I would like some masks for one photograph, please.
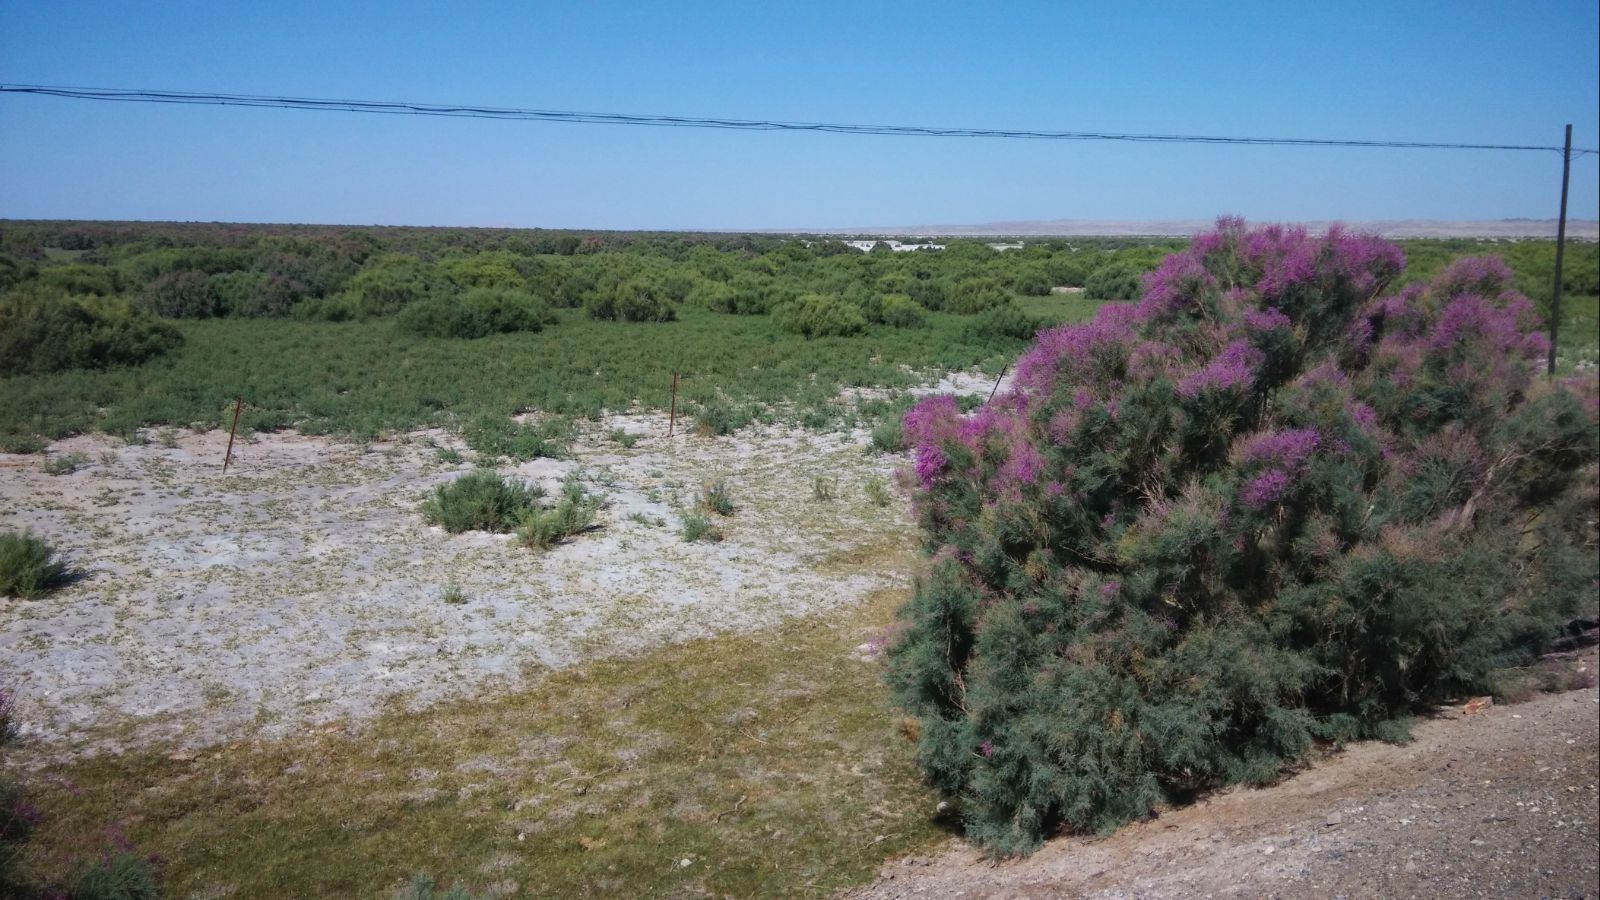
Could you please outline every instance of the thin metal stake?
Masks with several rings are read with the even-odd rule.
[[[999,376],[986,402],[992,402],[993,399],[1004,377],[1009,366],[1009,362],[1003,366]]]
[[[672,375],[671,390],[671,403],[669,417],[669,426],[668,437],[672,437],[674,433],[676,414],[676,397],[679,377],[679,373],[674,371]]]
[[[231,455],[234,443],[237,425],[242,407],[242,397],[236,397],[236,402],[235,409],[230,430],[230,435],[223,468],[223,474],[226,474],[228,468],[231,461]]]
[[[1555,265],[1553,299],[1551,312],[1548,367],[1547,375],[1553,377],[1555,373],[1562,289],[1562,273],[1567,215],[1568,192],[1572,151],[1572,125],[1567,123],[1565,130],[1565,137],[1563,153],[1563,170]]]

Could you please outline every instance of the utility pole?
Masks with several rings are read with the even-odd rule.
[[[1565,137],[1563,153],[1563,169],[1554,277],[1553,298],[1551,312],[1549,350],[1547,374],[1551,378],[1555,374],[1562,288],[1562,276],[1570,169],[1570,162],[1572,154],[1572,125],[1567,123],[1565,130]]]

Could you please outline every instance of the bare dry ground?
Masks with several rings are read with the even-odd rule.
[[[102,436],[79,436],[50,446],[50,458],[78,453],[88,461],[72,474],[47,475],[40,456],[0,455],[0,528],[27,527],[48,537],[84,577],[43,599],[0,604],[0,648],[23,705],[18,714],[35,740],[107,750],[158,741],[200,746],[249,734],[271,737],[310,723],[368,716],[395,699],[417,705],[511,683],[552,667],[854,604],[871,591],[904,583],[904,572],[861,573],[827,565],[831,555],[911,535],[901,500],[885,510],[868,500],[865,484],[891,475],[895,459],[865,453],[866,432],[822,434],[783,426],[760,426],[729,437],[665,436],[665,416],[614,417],[588,429],[569,457],[500,468],[553,491],[573,471],[607,501],[597,529],[544,553],[512,545],[504,534],[449,535],[424,523],[417,507],[429,490],[471,469],[473,454],[444,432],[418,433],[364,446],[289,433],[261,434],[237,447],[230,472],[220,473],[227,434],[168,432],[141,446]],[[679,510],[692,506],[704,478],[727,477],[737,508],[720,543],[687,543],[680,534]],[[837,502],[812,502],[812,482],[819,475],[836,483]],[[631,450],[606,437],[618,429],[641,437]],[[465,603],[443,601],[450,584],[459,585]]]
[[[1600,693],[1590,687],[1468,715],[1458,708],[1417,725],[1410,745],[1363,743],[1334,754],[1275,787],[1230,790],[1120,830],[1106,839],[1075,837],[1055,839],[1030,858],[995,863],[958,841],[937,856],[903,859],[886,865],[873,885],[847,894],[853,898],[963,897],[970,898],[1139,897],[1600,897],[1600,795]],[[1593,648],[1564,662],[1593,673],[1597,659]]]

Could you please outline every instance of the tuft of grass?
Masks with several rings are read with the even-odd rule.
[[[818,475],[813,478],[812,485],[812,499],[819,502],[826,502],[834,500],[837,495],[837,480],[829,476]]]
[[[414,877],[405,887],[393,895],[394,900],[477,900],[477,897],[458,884],[447,889],[438,887],[431,876],[419,874]]]
[[[501,533],[510,531],[537,509],[536,502],[543,492],[539,487],[503,478],[492,470],[480,469],[439,487],[422,503],[421,512],[428,524],[440,526],[451,534],[477,530]]]
[[[419,871],[454,889],[514,896],[823,896],[870,880],[885,859],[926,851],[948,837],[935,818],[936,794],[924,786],[876,665],[857,661],[856,645],[889,624],[906,591],[886,591],[847,611],[796,618],[754,633],[720,635],[552,672],[517,687],[415,710],[398,708],[347,729],[298,731],[285,738],[247,742],[185,762],[171,760],[165,747],[86,757],[51,765],[41,775],[75,786],[40,798],[42,821],[31,865],[47,867],[103,830],[105,821],[124,821],[129,840],[164,859],[163,877],[169,896],[390,897]]]
[[[68,578],[68,568],[56,556],[56,551],[41,538],[28,531],[0,533],[0,596],[27,599],[36,599],[65,583]]]
[[[865,483],[865,492],[868,499],[872,504],[878,507],[886,507],[892,499],[887,481],[880,476],[873,476]]]
[[[72,453],[48,458],[44,462],[42,467],[44,472],[53,476],[60,476],[70,474],[81,468],[89,462],[88,456],[80,453]]]
[[[756,419],[756,412],[748,406],[734,406],[719,399],[715,399],[702,405],[696,415],[694,429],[696,434],[703,437],[720,436],[728,435],[751,424]]]
[[[731,498],[731,489],[726,479],[721,477],[703,481],[698,505],[707,512],[726,517],[734,515],[735,507]]]
[[[458,605],[466,603],[467,599],[463,590],[459,582],[453,578],[446,583],[441,596],[442,601],[447,604]]]
[[[460,464],[463,460],[462,454],[457,450],[453,448],[439,448],[436,452],[436,458],[441,462],[452,464]]]
[[[632,449],[638,442],[640,436],[628,432],[622,429],[615,429],[609,433],[609,439],[625,449]]]
[[[536,507],[524,513],[516,530],[516,539],[525,546],[535,549],[548,549],[569,537],[592,529],[601,500],[585,491],[576,473],[565,479],[561,495],[551,507]]]
[[[702,541],[714,543],[721,542],[725,536],[723,530],[699,513],[686,513],[681,520],[681,532],[685,541],[693,543]]]
[[[157,432],[157,442],[162,448],[173,449],[178,446],[177,435],[175,430],[171,428],[164,428]]]

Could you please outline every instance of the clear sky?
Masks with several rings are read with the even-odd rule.
[[[1600,6],[1593,0],[1406,3],[1196,2],[586,3],[100,2],[0,1],[0,81],[812,121],[1213,134],[1555,144],[1571,121],[1577,146],[1600,147]],[[1137,145],[732,132],[92,102],[0,94],[0,217],[142,219],[624,228],[829,228],[1063,218],[1208,218],[1225,212],[1274,219],[1554,217],[1559,193],[1559,155],[1533,153]],[[1571,215],[1600,216],[1596,156],[1574,163]]]

